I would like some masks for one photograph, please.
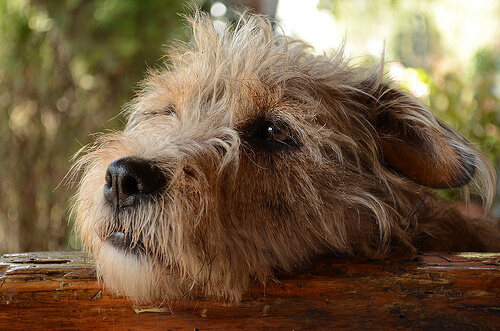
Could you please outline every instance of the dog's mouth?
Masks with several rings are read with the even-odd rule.
[[[114,247],[127,253],[142,254],[146,253],[143,242],[139,240],[134,240],[123,232],[117,231],[109,235],[104,241],[108,243]]]

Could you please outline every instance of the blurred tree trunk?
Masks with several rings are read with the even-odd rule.
[[[0,91],[0,146],[0,175],[2,179],[0,186],[0,252],[68,249],[68,240],[72,248],[78,247],[72,227],[68,222],[69,201],[75,189],[59,185],[70,168],[69,160],[82,146],[92,141],[90,134],[102,131],[109,127],[120,129],[124,120],[119,114],[123,104],[133,96],[133,88],[142,78],[148,66],[154,67],[163,54],[161,46],[171,38],[182,37],[182,20],[177,14],[186,9],[181,2],[170,0],[161,1],[147,0],[139,2],[130,0],[118,1],[26,1],[9,0],[0,2]]]

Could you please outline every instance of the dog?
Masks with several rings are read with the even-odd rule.
[[[87,249],[96,259],[98,273],[108,288],[139,302],[200,296],[238,301],[251,281],[267,282],[275,270],[289,270],[322,254],[381,258],[398,251],[494,251],[500,248],[499,225],[493,220],[468,218],[457,211],[451,203],[437,196],[433,189],[461,187],[479,197],[486,209],[491,205],[496,180],[491,163],[487,157],[429,111],[427,107],[385,77],[383,63],[354,66],[340,51],[331,56],[311,54],[307,44],[282,35],[275,35],[270,20],[255,14],[242,14],[238,23],[217,29],[206,14],[196,13],[189,18],[193,39],[188,43],[180,42],[171,47],[165,68],[149,72],[137,95],[126,107],[128,121],[124,130],[106,134],[80,152],[73,171],[82,173],[74,209],[77,228]]]

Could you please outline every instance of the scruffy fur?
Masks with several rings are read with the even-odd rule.
[[[377,259],[401,250],[485,251],[500,249],[498,225],[492,221],[468,219],[427,188],[466,187],[483,200],[486,209],[491,203],[495,182],[494,172],[489,160],[455,131],[439,120],[421,103],[383,77],[383,64],[353,67],[340,51],[332,56],[314,56],[304,43],[281,35],[275,36],[270,22],[261,16],[244,14],[236,25],[217,30],[205,14],[199,13],[188,19],[192,28],[192,40],[187,44],[178,43],[170,50],[166,68],[149,74],[137,96],[128,106],[129,120],[124,130],[104,135],[79,158],[75,165],[83,174],[76,201],[77,227],[88,249],[96,258],[99,274],[108,288],[139,301],[170,299],[199,295],[237,300],[252,280],[266,282],[276,269],[288,270],[321,254],[361,255]]]

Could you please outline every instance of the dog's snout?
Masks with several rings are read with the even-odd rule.
[[[167,180],[163,172],[152,162],[143,159],[132,157],[126,157],[115,160],[109,164],[105,176],[104,195],[107,201],[120,208],[134,205],[140,197],[150,195],[157,191],[165,185]]]

